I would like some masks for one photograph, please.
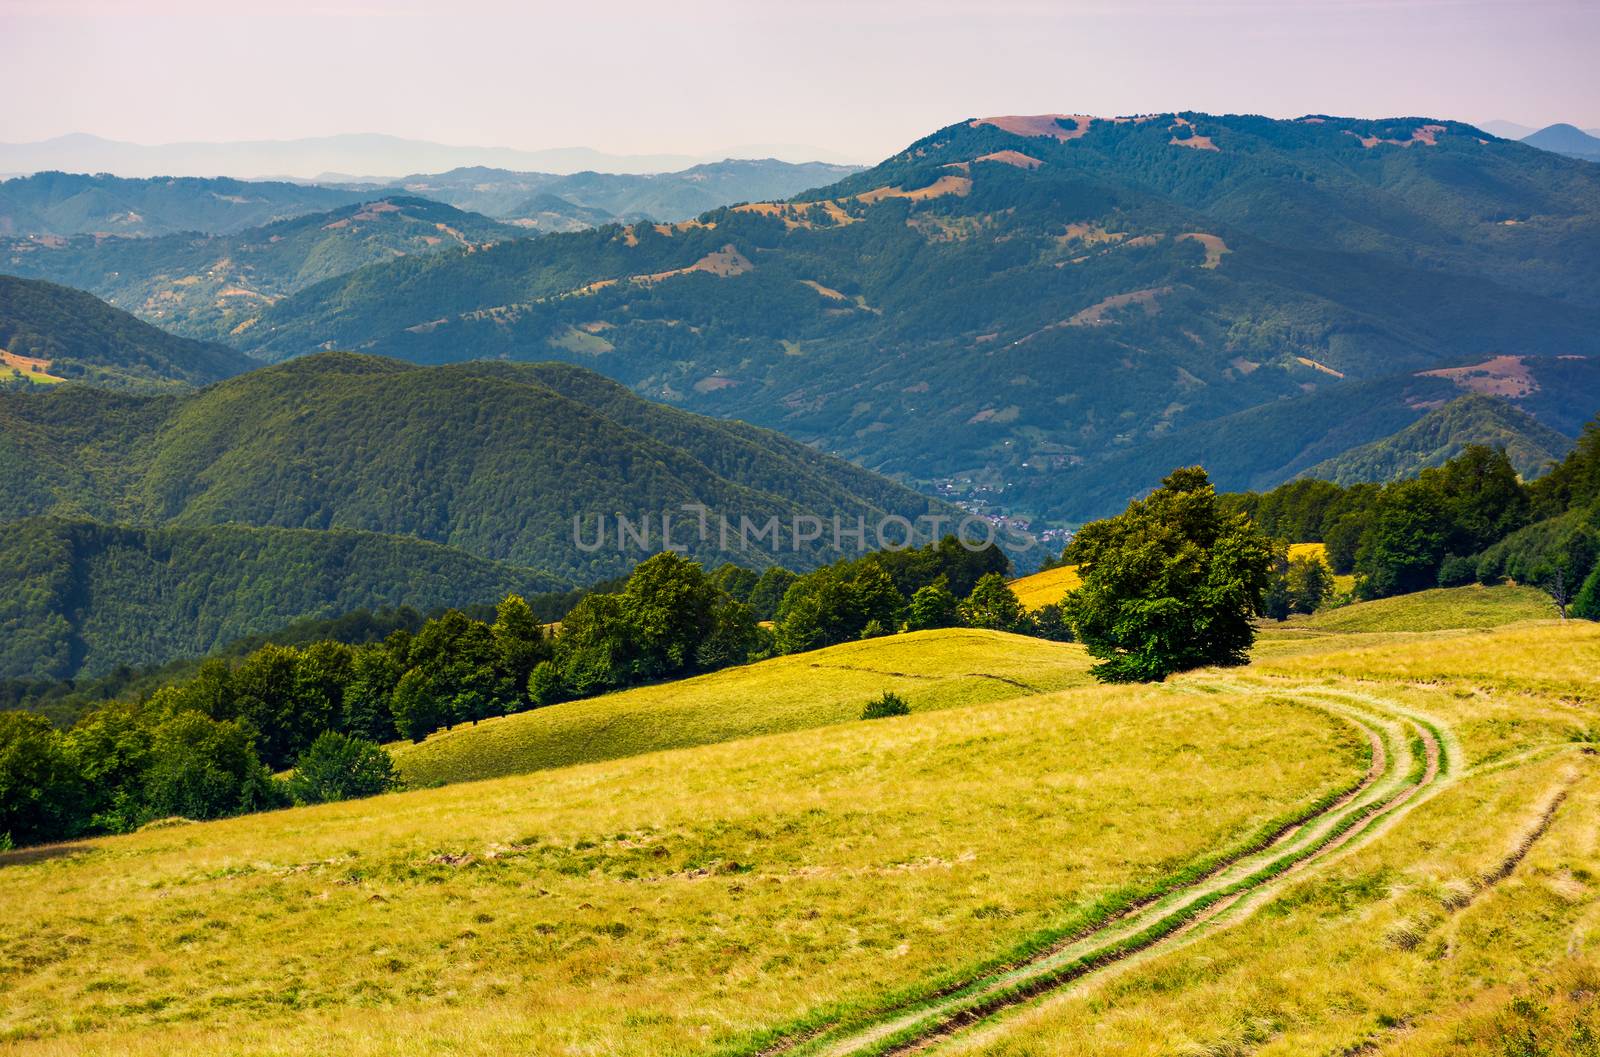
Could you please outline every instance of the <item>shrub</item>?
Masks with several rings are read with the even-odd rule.
[[[860,717],[865,720],[901,716],[910,714],[909,707],[902,697],[895,693],[886,691],[880,697],[869,702]]]
[[[296,801],[305,804],[316,804],[372,796],[394,789],[399,782],[392,759],[384,749],[371,741],[334,732],[324,732],[296,761],[290,789]]]
[[[1474,582],[1478,576],[1478,563],[1471,558],[1452,555],[1448,555],[1441,564],[1438,579],[1439,586],[1444,587],[1464,586]]]

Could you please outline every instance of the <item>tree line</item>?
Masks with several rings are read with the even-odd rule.
[[[775,566],[760,573],[727,564],[711,572],[679,554],[661,553],[639,564],[621,585],[587,594],[558,623],[548,626],[522,596],[509,595],[483,620],[452,608],[420,623],[398,619],[381,639],[266,642],[242,656],[208,658],[182,678],[132,698],[101,703],[63,732],[37,713],[0,712],[0,839],[21,844],[129,830],[168,816],[202,819],[380,792],[395,786],[396,772],[383,744],[558,702],[897,631],[962,625],[1064,637],[1060,616],[1026,614],[1004,581],[1010,563],[997,547],[970,550],[951,536],[919,549],[868,554],[801,575]]]
[[[1546,589],[1565,612],[1600,620],[1600,419],[1590,424],[1568,456],[1534,481],[1521,480],[1503,450],[1471,445],[1443,465],[1423,470],[1416,478],[1385,484],[1338,485],[1322,480],[1298,480],[1264,493],[1238,493],[1220,497],[1227,510],[1247,514],[1267,535],[1300,541],[1324,542],[1333,572],[1355,574],[1358,598],[1375,599],[1435,587],[1513,580]]]

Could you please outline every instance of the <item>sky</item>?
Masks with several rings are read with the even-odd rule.
[[[535,149],[583,145],[618,154],[710,154],[749,144],[805,144],[841,159],[874,162],[938,127],[975,115],[1060,112],[1111,115],[1176,110],[1301,115],[1418,116],[1600,127],[1600,3],[1595,0],[972,0],[790,0],[515,3],[502,0],[0,0],[0,63],[8,102],[0,110],[0,142],[26,142],[78,131],[143,143],[291,138],[371,131],[448,143]]]

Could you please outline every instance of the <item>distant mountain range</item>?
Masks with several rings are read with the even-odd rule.
[[[356,203],[231,234],[175,234],[146,238],[77,235],[69,238],[0,238],[0,269],[78,287],[179,334],[208,339],[228,337],[237,325],[255,320],[262,307],[306,287],[368,265],[410,255],[484,246],[491,242],[526,237],[527,231],[434,201],[407,195]]]
[[[1525,137],[1520,141],[1541,149],[1581,159],[1600,162],[1600,138],[1568,124],[1555,124]]]
[[[1600,405],[1600,168],[1430,117],[1368,121],[1316,115],[1293,121],[1186,113],[1103,120],[1071,115],[970,119],[937,131],[876,167],[784,202],[719,209],[675,226],[628,225],[398,260],[323,282],[268,307],[232,340],[242,349],[272,360],[319,348],[358,348],[430,364],[474,358],[567,359],[606,373],[643,394],[699,411],[755,421],[962,501],[1065,522],[1107,513],[1179,463],[1203,461],[1227,488],[1267,486],[1409,426],[1430,410],[1469,391],[1505,397],[1555,431],[1573,435]]]
[[[277,220],[358,202],[369,195],[361,191],[283,183],[185,177],[137,179],[52,172],[0,181],[0,236],[63,236],[82,233],[131,236],[149,236],[180,232],[231,233]]]
[[[397,181],[320,186],[187,177],[132,179],[113,176],[46,172],[0,181],[0,237],[61,237],[78,235],[149,237],[170,234],[230,234],[278,221],[398,195],[425,198],[512,223],[524,234],[574,230],[620,220],[680,221],[714,208],[740,202],[783,198],[842,179],[860,168],[813,162],[796,164],[768,159],[719,161],[669,173],[634,175],[587,172],[567,176],[472,166],[432,175],[416,174]]]
[[[173,385],[203,385],[236,375],[258,365],[238,352],[224,346],[177,337],[106,304],[84,291],[50,283],[0,275],[0,386],[36,388],[74,381],[121,388]]]
[[[406,176],[390,185],[398,189],[539,230],[563,230],[610,221],[647,219],[668,222],[685,220],[721,206],[742,202],[788,198],[808,189],[830,185],[862,167],[814,162],[795,164],[774,160],[728,160],[668,173],[632,175],[586,172],[563,176],[537,172],[518,172],[475,166],[438,174]],[[570,222],[568,226],[539,219],[548,212]]]
[[[1479,127],[1495,136],[1508,139],[1521,140],[1539,130],[1539,126],[1530,126],[1504,120],[1492,120],[1481,123]],[[1600,136],[1600,128],[1591,128],[1583,130],[1591,135]]]
[[[151,177],[178,174],[248,178],[350,179],[362,178],[392,179],[406,173],[438,172],[470,165],[566,174],[589,170],[619,173],[661,173],[731,157],[776,157],[791,161],[853,162],[824,149],[792,145],[761,144],[734,148],[707,156],[677,154],[615,155],[585,147],[530,150],[496,147],[451,145],[379,134],[350,134],[289,140],[175,143],[145,146],[77,132],[40,142],[0,144],[0,174],[26,174],[50,170],[113,174],[125,177]]]

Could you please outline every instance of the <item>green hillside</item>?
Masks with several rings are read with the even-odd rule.
[[[0,182],[0,236],[65,236],[94,233],[136,236],[148,236],[182,232],[232,232],[264,224],[282,218],[325,210],[361,200],[358,192],[283,182],[190,177],[123,178],[103,173],[95,175],[43,172]]]
[[[1089,684],[1088,663],[1081,647],[992,631],[950,629],[910,633],[781,657],[693,678],[539,709],[435,734],[419,744],[395,746],[396,762],[408,783],[424,786],[497,777],[857,720],[866,702],[888,690],[901,694],[915,713],[1002,700]]]
[[[0,386],[78,381],[115,387],[146,386],[168,383],[203,385],[236,375],[256,365],[252,360],[227,347],[171,335],[78,289],[0,274]]]
[[[1486,629],[1532,620],[1553,620],[1558,615],[1547,594],[1535,588],[1509,585],[1488,587],[1474,586],[1429,590],[1325,610],[1294,622],[1295,626],[1328,632],[1349,633],[1386,632],[1426,632],[1454,629]]]
[[[520,237],[524,231],[423,198],[400,196],[364,201],[235,233],[198,237],[192,233],[150,238],[108,238],[84,236],[46,242],[30,238],[0,242],[0,265],[18,274],[52,280],[87,290],[155,324],[192,337],[219,339],[255,318],[262,308],[302,288],[368,264]]]
[[[875,525],[885,514],[955,516],[954,509],[772,433],[651,406],[617,385],[573,368],[484,362],[425,369],[373,356],[325,354],[258,371],[196,393],[170,397],[141,397],[77,388],[0,395],[0,520],[47,514],[147,525],[243,524],[407,534],[584,582],[624,571],[661,546],[660,516],[674,516],[673,541],[710,560],[807,566],[836,557],[831,532],[797,552],[789,529],[798,515]],[[778,516],[781,537],[750,538],[749,550],[732,554],[721,547],[718,516],[727,516],[735,549],[744,517],[758,530]],[[618,545],[618,516],[637,524],[650,517],[652,543]],[[695,502],[707,506],[707,533],[700,536],[698,514],[681,508]],[[582,518],[584,550],[574,540],[574,518]],[[607,518],[603,546],[596,523]]]
[[[421,610],[496,601],[510,592],[528,595],[564,588],[563,582],[537,570],[484,559],[419,539],[344,530],[324,531],[220,525],[197,527],[133,528],[77,521],[36,518],[0,524],[0,678],[71,678],[103,674],[120,665],[146,665],[202,655],[240,637],[274,631],[296,618],[340,615],[361,608],[408,606]]]
[[[1541,424],[1537,419],[1499,398],[1473,395],[1462,397],[1424,415],[1421,419],[1390,437],[1354,448],[1309,468],[1301,476],[1349,484],[1361,481],[1386,482],[1414,476],[1423,468],[1442,465],[1472,443],[1505,449],[1514,467],[1525,478],[1535,477],[1563,458],[1573,445],[1572,439]]]
[[[1600,399],[1600,169],[1443,121],[1322,118],[1285,121],[1188,113],[1125,121],[1002,119],[963,122],[938,131],[877,167],[788,203],[721,209],[674,227],[612,227],[374,266],[310,287],[268,309],[234,340],[256,354],[280,359],[331,343],[431,363],[480,356],[578,361],[657,399],[774,428],[876,468],[1011,509],[1068,520],[1113,510],[1189,451],[1202,449],[1222,488],[1265,487],[1410,425],[1439,402],[1474,392],[1504,396],[1554,430],[1574,434]],[[1293,442],[1261,426],[1287,420]]]

